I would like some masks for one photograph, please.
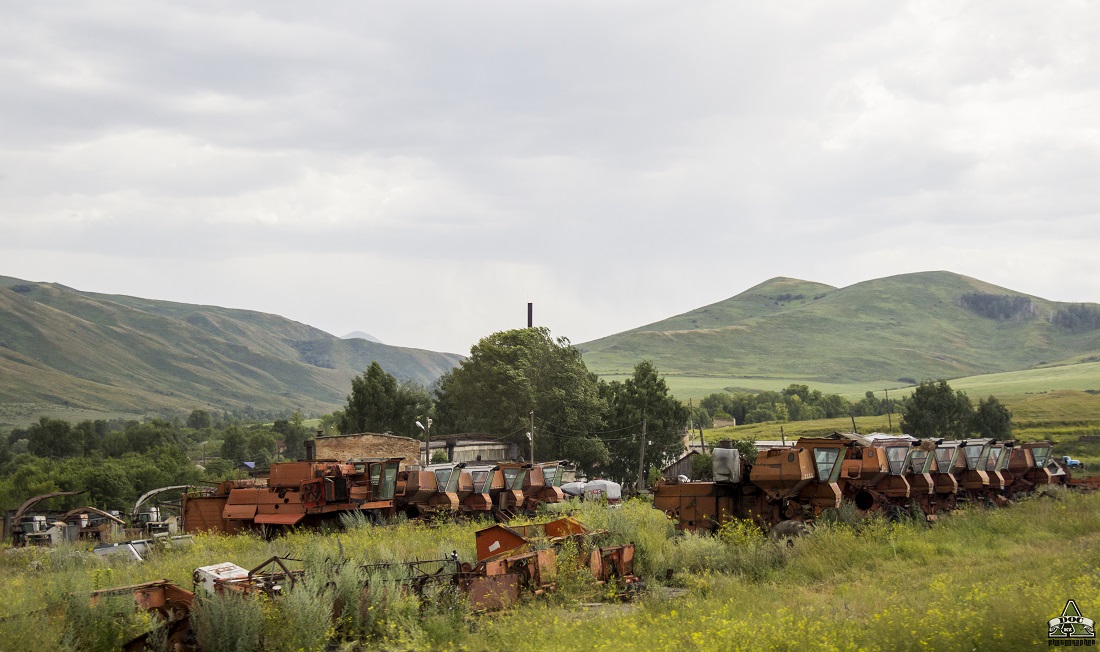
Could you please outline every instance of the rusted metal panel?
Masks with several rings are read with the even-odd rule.
[[[229,520],[250,520],[255,517],[258,505],[253,503],[251,504],[226,504],[222,514],[223,518]]]
[[[223,512],[228,496],[192,496],[184,495],[181,510],[183,521],[183,529],[185,533],[213,532],[229,531],[228,523],[223,519]]]
[[[514,550],[527,543],[526,539],[521,535],[507,526],[498,524],[475,533],[475,541],[477,552],[477,560],[480,562],[490,558],[495,557]]]
[[[476,610],[493,610],[506,608],[517,602],[519,593],[519,575],[512,573],[507,574],[484,576],[471,579],[467,585],[470,607]]]
[[[313,479],[315,463],[309,462],[272,463],[269,473],[268,486],[273,487],[298,488],[304,482]]]
[[[255,515],[254,522],[258,524],[281,525],[289,526],[296,525],[304,518],[305,514],[301,513],[287,513],[285,514],[259,514]]]

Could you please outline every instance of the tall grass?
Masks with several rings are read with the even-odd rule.
[[[873,519],[854,525],[838,521],[816,527],[791,548],[780,547],[768,573],[688,573],[683,584],[691,590],[683,599],[664,599],[657,590],[629,612],[572,617],[566,629],[562,613],[527,607],[492,621],[468,647],[484,651],[503,646],[519,650],[554,649],[582,639],[593,650],[721,649],[726,650],[880,650],[961,649],[1000,650],[1045,645],[1046,620],[1059,614],[1067,599],[1074,598],[1086,616],[1100,612],[1100,496],[1056,492],[1054,499],[1032,499],[1003,510],[964,510],[929,529],[917,522]],[[718,540],[683,537],[680,550],[698,546],[719,565],[736,558],[713,544]],[[769,544],[749,538],[748,549],[766,550]],[[681,564],[689,568],[696,563],[686,554]],[[538,633],[521,637],[522,631]]]
[[[227,560],[251,568],[276,553],[301,558],[310,578],[273,599],[235,596],[200,597],[192,616],[199,639],[207,650],[442,649],[500,650],[591,649],[1015,649],[1045,641],[1045,624],[1072,597],[1089,618],[1100,611],[1100,496],[1054,491],[1051,498],[1033,498],[1004,509],[965,509],[946,516],[931,528],[911,520],[826,518],[791,546],[770,540],[749,523],[730,523],[715,536],[676,534],[665,516],[641,500],[630,501],[617,509],[579,504],[571,513],[591,528],[606,530],[604,544],[636,543],[639,570],[652,589],[635,604],[594,609],[590,605],[607,596],[582,568],[580,550],[564,549],[559,557],[556,595],[527,600],[516,610],[484,616],[471,615],[463,595],[446,585],[427,585],[420,593],[404,588],[400,569],[367,572],[360,565],[395,560],[441,558],[456,548],[463,560],[473,559],[473,532],[485,523],[353,527],[336,535],[296,532],[270,542],[251,536],[197,537],[194,547],[153,555],[145,564],[99,560],[76,547],[0,552],[0,649],[116,649],[119,642],[154,626],[151,616],[134,613],[130,598],[120,597],[91,608],[86,597],[94,589],[166,578],[188,588],[193,568]]]

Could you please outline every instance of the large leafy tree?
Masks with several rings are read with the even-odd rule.
[[[585,468],[608,461],[607,449],[599,439],[587,433],[600,429],[602,405],[596,377],[588,371],[579,352],[564,338],[552,338],[547,328],[528,328],[498,332],[484,338],[474,345],[468,358],[442,377],[435,392],[439,433],[476,432],[492,434],[521,445],[521,450],[529,452],[527,436],[532,418],[535,423],[535,454],[537,460],[571,459]]]
[[[616,381],[603,385],[602,390],[608,404],[606,431],[602,436],[612,454],[606,474],[615,479],[628,482],[636,479],[644,424],[646,443],[643,463],[644,469],[667,464],[683,452],[683,436],[690,414],[689,408],[670,395],[667,385],[651,361],[643,361],[636,366],[631,377],[622,382]]]
[[[29,450],[32,454],[42,457],[63,458],[83,454],[83,438],[72,435],[72,426],[66,421],[41,417],[38,423],[34,424],[28,429]]]
[[[905,403],[902,425],[903,432],[919,438],[938,437],[950,439],[964,438],[969,434],[972,424],[974,409],[968,396],[960,390],[955,392],[945,380],[934,381],[926,380],[919,385]]]
[[[431,407],[431,398],[426,390],[412,382],[399,383],[395,377],[387,372],[376,362],[372,362],[367,370],[352,380],[352,390],[342,414],[338,415],[337,424],[339,431],[344,434],[370,432],[380,433],[387,432],[404,435],[418,435],[415,423],[418,417],[427,414]]]
[[[1007,439],[1011,437],[1012,428],[1010,411],[994,397],[990,396],[986,399],[981,399],[977,408],[973,413],[970,427],[970,431],[982,437],[988,437],[998,439]]]

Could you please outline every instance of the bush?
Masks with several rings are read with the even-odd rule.
[[[265,618],[263,601],[268,599],[253,596],[229,593],[222,595],[199,595],[194,602],[191,614],[191,621],[199,644],[204,652],[250,652],[259,648]]]

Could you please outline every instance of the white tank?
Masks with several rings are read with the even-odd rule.
[[[741,474],[740,455],[738,449],[712,448],[713,458],[713,465],[712,465],[714,480],[720,482],[740,483],[741,479]]]
[[[621,484],[607,480],[594,480],[585,484],[584,489],[584,495],[586,500],[596,500],[605,499],[609,502],[619,502],[621,499]]]

